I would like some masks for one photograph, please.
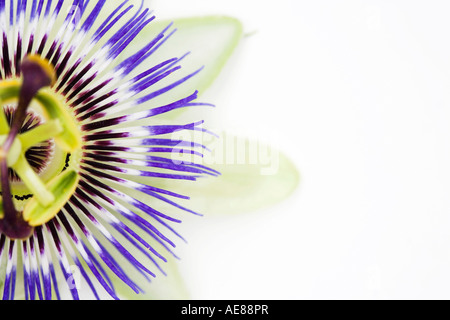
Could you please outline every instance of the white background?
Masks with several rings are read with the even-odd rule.
[[[182,231],[190,244],[179,248],[182,271],[192,297],[196,299],[386,299],[450,298],[450,199],[449,143],[450,97],[449,93],[450,75],[449,20],[450,4],[446,1],[396,1],[192,0],[152,0],[151,5],[160,18],[217,14],[232,15],[242,20],[246,34],[257,32],[246,38],[213,88],[217,105],[233,129],[250,135],[255,134],[284,150],[298,166],[302,179],[300,187],[292,197],[275,207],[242,216],[204,218]]]

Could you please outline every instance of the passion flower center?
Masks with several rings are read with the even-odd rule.
[[[79,176],[76,168],[68,167],[49,181],[43,181],[39,175],[39,166],[48,164],[52,152],[47,141],[54,141],[55,145],[68,154],[79,151],[81,147],[81,134],[76,124],[63,103],[55,95],[51,89],[44,89],[55,83],[55,72],[48,61],[35,55],[24,58],[21,68],[23,81],[11,80],[0,81],[0,107],[14,100],[19,101],[13,115],[8,116],[8,109],[0,108],[0,167],[2,196],[0,202],[0,232],[13,239],[25,239],[31,235],[34,227],[41,225],[49,221],[59,212],[75,191],[78,184]],[[16,175],[26,186],[32,195],[21,212],[17,211],[12,198],[11,183],[11,174]],[[36,122],[28,108],[33,99],[42,107],[46,122]]]

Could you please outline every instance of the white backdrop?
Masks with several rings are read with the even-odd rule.
[[[179,248],[182,271],[193,299],[295,299],[450,298],[450,199],[449,143],[450,95],[449,3],[445,1],[402,1],[188,0],[152,0],[151,4],[159,18],[221,14],[234,16],[242,20],[245,32],[254,34],[246,38],[215,85],[208,92],[232,130],[239,133],[258,136],[284,150],[298,166],[302,179],[300,187],[292,197],[278,205],[256,213],[230,217],[206,217],[184,225],[181,231],[190,244]]]

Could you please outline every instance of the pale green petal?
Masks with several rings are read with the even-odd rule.
[[[232,17],[220,16],[208,16],[206,17],[186,18],[173,20],[173,29],[178,29],[148,60],[139,67],[143,70],[147,66],[152,66],[158,63],[174,57],[180,57],[189,52],[189,55],[181,62],[183,74],[187,74],[196,70],[203,66],[205,67],[195,79],[190,80],[188,85],[175,94],[172,90],[170,96],[178,96],[183,97],[194,90],[199,90],[201,94],[210,86],[213,81],[219,74],[241,39],[243,34],[243,30],[240,21]],[[154,21],[137,36],[124,53],[125,56],[137,51],[146,44],[168,25],[172,21]]]
[[[253,211],[273,205],[287,198],[297,188],[299,181],[299,175],[293,163],[283,154],[279,152],[279,169],[276,173],[268,175],[260,174],[265,166],[249,164],[241,165],[237,164],[229,165],[213,166],[223,175],[215,180],[211,179],[198,184],[190,193],[193,199],[199,198],[193,201],[193,209],[199,210],[205,214],[238,214]]]
[[[140,284],[145,293],[137,294],[127,286],[120,280],[115,277],[113,279],[114,284],[120,298],[126,300],[185,300],[190,298],[188,292],[178,268],[177,262],[173,257],[166,263],[162,263],[162,266],[166,275],[158,273],[156,278],[149,283],[144,280]],[[127,270],[129,274],[133,274],[134,270],[131,269]]]
[[[192,53],[183,62],[183,69],[188,70],[196,70],[200,65],[206,68],[189,84],[193,89],[197,89],[201,94],[212,84],[213,80],[217,77],[243,36],[243,30],[240,21],[234,18],[219,16],[210,16],[201,18],[190,18],[175,20],[174,25],[178,30],[173,37],[159,54],[163,57],[176,53],[178,56],[188,51]],[[163,21],[158,24],[165,24]],[[186,90],[190,91],[187,87]]]
[[[154,179],[150,181],[145,179],[137,179],[137,181],[191,197],[192,199],[178,202],[188,208],[205,215],[224,214],[238,214],[253,211],[276,204],[290,196],[297,187],[300,179],[298,170],[292,161],[277,148],[258,141],[252,141],[231,135],[222,134],[221,138],[208,145],[212,152],[206,155],[199,163],[220,172],[222,176],[200,178],[196,182],[162,179]],[[142,196],[133,193],[133,196],[137,196],[143,201],[152,201]],[[176,155],[171,155],[174,162],[179,160]],[[160,210],[170,210],[170,206]]]
[[[174,20],[171,30],[178,29],[175,33],[131,74],[132,76],[171,58],[179,58],[189,53],[180,63],[182,68],[167,78],[152,86],[151,92],[158,90],[204,67],[201,71],[192,78],[170,91],[170,94],[164,94],[152,100],[133,110],[146,109],[168,104],[192,94],[198,89],[200,95],[213,83],[239,43],[243,35],[242,26],[238,19],[222,16],[208,16],[199,18],[187,18]],[[138,51],[169,25],[170,21],[154,21],[145,28],[127,48],[119,58],[120,60]],[[159,116],[159,119],[165,118],[172,119],[185,111],[185,108]]]
[[[237,148],[232,151],[233,155],[227,154],[230,150],[225,150],[222,162],[210,166],[221,173],[221,177],[203,179],[190,186],[186,190],[187,195],[191,196],[191,207],[206,215],[217,214],[238,214],[253,211],[276,204],[291,195],[299,183],[299,174],[296,167],[288,157],[274,147],[268,146],[258,142],[251,142],[247,140],[245,144],[245,152]],[[227,136],[227,139],[232,139],[232,136]]]

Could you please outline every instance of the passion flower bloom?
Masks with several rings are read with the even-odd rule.
[[[170,96],[172,91],[197,75],[202,68],[183,76],[176,76],[184,56],[168,57],[149,67],[145,62],[170,38],[174,30],[170,24],[132,54],[126,52],[140,32],[156,18],[145,6],[136,7],[125,1],[116,7],[108,6],[107,1],[0,0],[0,167],[1,171],[0,252],[0,279],[3,283],[3,299],[14,299],[20,287],[26,299],[59,299],[65,290],[76,300],[81,296],[73,282],[75,265],[95,297],[100,297],[99,287],[113,298],[118,299],[113,283],[117,278],[137,293],[143,292],[141,286],[123,267],[123,261],[134,267],[134,273],[151,280],[175,245],[169,234],[182,239],[173,226],[181,222],[182,212],[198,214],[176,201],[188,197],[152,184],[159,179],[193,181],[204,176],[218,176],[218,172],[200,164],[172,161],[171,155],[182,153],[201,157],[205,147],[192,141],[171,139],[171,134],[180,130],[206,132],[201,121],[167,125],[157,120],[159,116],[181,108],[211,105],[197,101],[198,91],[159,105],[159,97]],[[172,208],[167,212],[158,209],[158,202]],[[153,201],[142,201],[143,196]]]

